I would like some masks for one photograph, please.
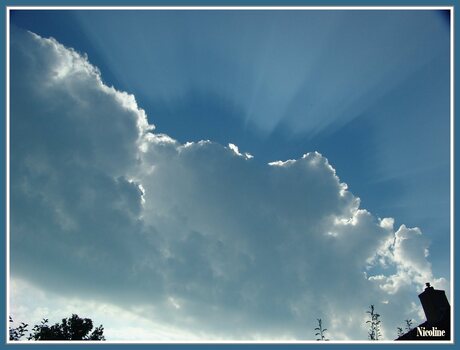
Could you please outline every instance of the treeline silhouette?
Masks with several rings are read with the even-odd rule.
[[[44,340],[97,340],[101,341],[106,340],[103,333],[104,329],[101,325],[93,330],[93,321],[88,318],[80,318],[77,314],[73,314],[71,317],[62,319],[61,323],[55,323],[53,326],[48,324],[48,319],[43,319],[40,324],[35,325],[30,333],[26,336],[28,329],[28,324],[22,323],[16,327],[10,325],[9,332],[9,337],[10,341],[18,341],[26,337],[27,340],[33,340],[37,341]],[[368,336],[368,340],[378,340],[382,337],[380,327],[381,323],[380,316],[376,311],[374,305],[370,305],[369,310],[365,312],[369,315],[369,319],[365,323],[369,325]],[[318,327],[314,328],[317,341],[328,341],[326,334],[327,328],[324,328],[322,319],[317,319]],[[405,328],[406,332],[412,330],[412,320],[405,320],[406,324]],[[402,327],[397,327],[398,338],[404,332]],[[9,317],[10,324],[13,324],[13,318]]]
[[[365,321],[369,328],[368,331],[368,340],[377,340],[381,339],[381,324],[380,315],[376,311],[374,305],[369,305],[369,310],[365,312],[369,315],[369,319]],[[323,328],[323,324],[322,319],[317,319],[318,327],[314,328],[317,341],[326,341],[330,340],[326,337],[327,328]],[[399,337],[406,332],[410,332],[413,328],[412,325],[413,321],[414,320],[410,319],[405,320],[406,325],[405,327],[405,332],[402,327],[397,327],[397,336]]]
[[[40,324],[34,325],[30,333],[26,336],[28,324],[22,322],[19,326],[15,327],[12,326],[13,320],[10,315],[9,320],[10,324],[9,333],[9,339],[12,341],[22,340],[25,336],[27,340],[43,341],[41,340],[94,340],[99,341],[106,340],[103,334],[104,329],[102,325],[101,325],[93,330],[93,321],[88,318],[81,318],[76,314],[72,314],[71,317],[62,319],[61,323],[56,323],[53,325],[48,325],[48,319],[43,319]]]
[[[424,291],[419,296],[427,320],[416,327],[412,327],[413,319],[405,319],[405,329],[402,327],[396,327],[397,335],[397,340],[450,340],[450,306],[444,290],[435,290],[428,282]],[[62,319],[62,323],[56,323],[53,325],[48,325],[48,319],[43,319],[41,323],[33,327],[26,340],[105,340],[103,333],[104,329],[102,325],[93,329],[93,321],[88,318],[81,318],[74,313],[71,317]],[[367,311],[368,319],[365,321],[368,326],[368,340],[379,341],[382,337],[381,330],[381,323],[380,314],[376,312],[374,305],[370,305]],[[9,339],[13,341],[21,340],[26,336],[28,324],[22,323],[16,327],[12,327],[13,319],[10,317]],[[314,328],[316,340],[321,341],[327,341],[329,340],[326,334],[327,330],[324,326],[323,319],[317,319],[318,326]],[[419,334],[419,327],[426,333]]]

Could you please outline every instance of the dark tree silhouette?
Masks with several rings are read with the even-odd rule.
[[[369,314],[370,318],[371,319],[366,321],[369,325],[369,331],[368,336],[370,340],[377,340],[381,337],[380,326],[381,321],[380,320],[380,314],[376,313],[374,307],[374,305],[370,305],[370,310],[365,312]]]
[[[315,331],[317,331],[315,334],[316,337],[317,335],[317,341],[327,341],[330,340],[326,338],[325,333],[327,330],[328,329],[323,328],[322,324],[322,320],[321,319],[317,319],[318,323],[318,327],[315,328]]]
[[[11,340],[15,341],[19,340],[24,336],[27,331],[28,324],[22,323],[17,327],[15,328],[10,325],[9,332],[9,340]],[[13,320],[10,315],[9,317],[9,321],[11,325],[13,322]]]
[[[48,325],[48,319],[43,319],[41,324],[34,326],[31,333],[28,338],[30,340],[105,340],[103,333],[103,326],[101,325],[97,327],[91,332],[93,328],[93,323],[91,319],[87,318],[80,318],[78,315],[74,314],[69,318],[64,318],[60,324]]]
[[[397,327],[397,336],[398,338],[402,336],[403,334],[404,336],[404,333],[403,328],[399,327]]]
[[[78,315],[74,314],[69,318],[64,318],[60,324],[56,322],[53,326],[48,324],[48,319],[43,319],[40,324],[34,326],[31,332],[27,338],[29,340],[105,340],[103,333],[104,327],[101,325],[93,330],[93,323],[91,319],[87,318],[80,318]],[[27,324],[21,323],[22,324],[14,329],[11,325],[9,330],[10,340],[19,340],[24,336],[27,331]],[[12,317],[9,318],[11,324],[13,322]]]

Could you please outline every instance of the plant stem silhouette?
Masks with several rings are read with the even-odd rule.
[[[323,328],[321,319],[317,319],[318,323],[318,327],[317,327],[313,330],[318,331],[314,335],[318,338],[315,340],[320,341],[326,341],[330,340],[326,338],[325,333],[328,330],[325,328]]]
[[[411,329],[412,330],[413,327],[412,326],[413,320],[411,319],[407,319],[405,320],[406,324],[406,330],[408,333]]]
[[[370,310],[365,312],[369,314],[370,318],[370,319],[365,322],[369,325],[369,329],[368,336],[370,340],[378,340],[381,336],[380,325],[381,323],[380,318],[380,314],[376,313],[375,310],[374,305],[370,305]]]

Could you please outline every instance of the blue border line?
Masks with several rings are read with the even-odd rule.
[[[126,0],[49,0],[45,1],[39,0],[4,0],[6,6],[102,6],[195,6],[451,6],[456,4],[457,0],[448,1],[444,0],[437,1],[433,0],[390,0],[385,1],[363,0],[356,0],[352,1],[346,0],[337,0],[333,1],[329,0],[318,0],[314,1],[310,0],[289,0],[285,1],[279,0],[199,0],[134,0],[132,1]]]
[[[2,139],[0,153],[1,172],[0,176],[2,185],[0,190],[2,199],[0,206],[0,210],[1,214],[0,219],[3,230],[2,253],[5,258],[1,259],[0,270],[4,272],[3,279],[5,288],[1,288],[1,299],[5,302],[1,303],[0,332],[0,340],[1,344],[5,343],[4,337],[6,336],[6,302],[6,285],[7,281],[6,270],[6,192],[6,83],[6,10],[5,6],[2,6],[0,15],[1,19],[0,25],[2,29],[1,42],[1,62],[2,62],[0,91],[2,111],[4,111],[1,126],[1,131]]]

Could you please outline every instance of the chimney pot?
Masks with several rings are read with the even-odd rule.
[[[426,283],[426,287],[424,291],[419,296],[420,300],[426,316],[428,322],[433,323],[439,322],[444,317],[448,316],[450,312],[450,306],[444,291],[442,290],[437,290],[432,287],[430,283]]]

